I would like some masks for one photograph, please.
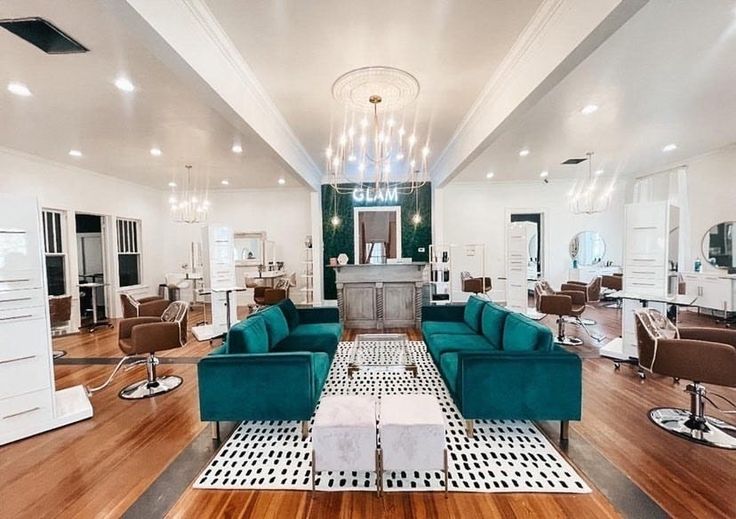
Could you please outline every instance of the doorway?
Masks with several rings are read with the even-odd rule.
[[[529,261],[527,278],[530,280],[542,279],[544,275],[544,264],[543,259],[545,254],[543,237],[544,235],[543,223],[544,223],[543,213],[535,212],[523,212],[513,213],[510,214],[510,222],[531,222],[536,224],[537,230],[536,235],[531,238],[528,247]]]
[[[354,209],[354,216],[355,264],[379,264],[386,263],[391,259],[401,258],[401,207],[390,207],[371,207]]]
[[[80,321],[81,327],[88,327],[92,329],[98,324],[105,322],[107,318],[106,283],[106,261],[104,217],[99,215],[75,213],[78,278],[78,284],[80,292]]]

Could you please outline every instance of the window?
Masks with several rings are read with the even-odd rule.
[[[386,261],[385,244],[382,242],[371,242],[366,244],[366,254],[367,258],[366,263],[379,264],[385,263]]]
[[[123,219],[117,218],[117,246],[118,256],[119,286],[124,287],[136,285],[140,284],[141,280],[140,270],[140,222],[135,220]]]
[[[42,214],[47,285],[49,295],[56,296],[66,294],[66,279],[65,275],[66,255],[64,251],[64,241],[62,238],[62,213],[58,211],[48,210],[43,210]]]

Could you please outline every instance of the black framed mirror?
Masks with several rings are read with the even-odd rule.
[[[736,222],[731,221],[729,222],[722,222],[715,225],[708,230],[702,240],[702,252],[706,262],[715,267],[726,269],[733,271],[736,267],[736,258],[734,255],[734,238],[733,233]]]

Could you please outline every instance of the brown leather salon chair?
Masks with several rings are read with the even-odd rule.
[[[608,294],[623,290],[623,274],[615,274],[611,275],[605,275],[601,276],[601,287],[606,291],[602,294],[604,299],[612,300],[608,295]],[[615,304],[605,305],[609,308],[621,308],[621,299],[617,299]]]
[[[158,296],[145,297],[137,299],[128,294],[122,293],[120,294],[123,312],[123,318],[144,317],[148,316],[153,317],[160,317],[169,305],[170,301]]]
[[[106,387],[124,363],[130,358],[146,355],[145,359],[138,360],[128,365],[126,369],[145,362],[147,370],[147,379],[127,386],[120,391],[119,398],[135,400],[152,397],[172,391],[182,384],[182,379],[177,376],[157,376],[156,369],[160,360],[155,356],[155,352],[183,347],[187,341],[187,322],[188,304],[180,300],[171,303],[159,317],[137,317],[121,320],[119,324],[119,347],[124,355],[106,382],[101,386],[86,390],[90,395]]]
[[[580,346],[583,342],[580,338],[566,336],[565,330],[566,318],[570,318],[579,325],[594,339],[598,341],[603,339],[593,335],[580,318],[586,308],[586,301],[584,293],[579,290],[563,290],[557,291],[553,290],[547,281],[537,281],[534,286],[535,306],[538,313],[557,315],[558,332],[555,340],[558,344],[570,346]]]
[[[262,286],[254,286],[254,301],[259,306],[268,306],[276,304],[288,298],[289,297],[290,281],[288,278],[282,278],[277,281],[274,287]]]
[[[486,293],[492,290],[492,283],[490,277],[473,277],[468,271],[463,271],[460,275],[461,277],[462,291],[467,293],[482,294]]]
[[[728,449],[736,449],[736,426],[705,414],[705,401],[715,405],[711,397],[719,397],[733,406],[733,402],[720,395],[707,392],[704,383],[736,388],[736,330],[698,327],[688,328],[675,328],[675,334],[666,333],[675,327],[660,313],[653,309],[645,308],[635,312],[639,366],[652,373],[693,381],[684,389],[690,396],[690,409],[668,408],[653,408],[648,414],[653,423],[674,435],[700,444]],[[736,411],[724,411],[731,414]]]
[[[567,291],[574,290],[583,292],[585,295],[586,304],[592,303],[600,301],[601,287],[601,277],[597,276],[588,283],[577,281],[569,281],[561,285],[561,290]],[[593,325],[597,324],[595,320],[589,319],[581,319],[585,325]]]

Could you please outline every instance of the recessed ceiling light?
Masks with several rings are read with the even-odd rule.
[[[133,92],[135,89],[135,85],[128,79],[124,77],[118,77],[114,82],[115,86],[120,90],[127,92]]]
[[[595,112],[599,109],[599,106],[595,104],[588,104],[581,109],[581,113],[587,115],[591,114]]]
[[[241,145],[237,144],[236,144],[232,146],[232,152],[239,154],[243,152],[243,149]]]
[[[604,172],[604,170],[603,169],[599,169],[594,172],[594,174],[598,176],[603,174]]]
[[[519,151],[519,156],[524,157],[528,156],[530,154],[530,150],[526,149],[521,149],[523,150]]]
[[[664,152],[669,152],[674,150],[677,149],[677,145],[673,143],[672,143],[663,147],[662,150]]]
[[[21,83],[15,82],[10,82],[7,86],[7,90],[12,93],[19,96],[27,97],[32,95],[30,91],[27,86]]]
[[[221,179],[221,184],[226,186],[229,185],[229,180],[225,179],[223,179],[222,181]]]
[[[81,151],[74,149],[73,149],[69,151],[68,154],[73,157],[81,157],[82,155]]]
[[[278,184],[280,185],[284,185],[286,184],[286,180],[282,177],[278,179]]]
[[[549,172],[545,170],[540,173],[540,177],[542,178],[546,178],[549,174]]]
[[[150,150],[150,154],[153,156],[160,156],[162,155],[162,151],[158,148],[151,148]]]
[[[494,177],[494,173],[493,172],[489,172],[486,174],[486,178],[489,179],[490,179]]]
[[[170,181],[168,184],[169,187],[176,187],[177,185],[174,181]]]

